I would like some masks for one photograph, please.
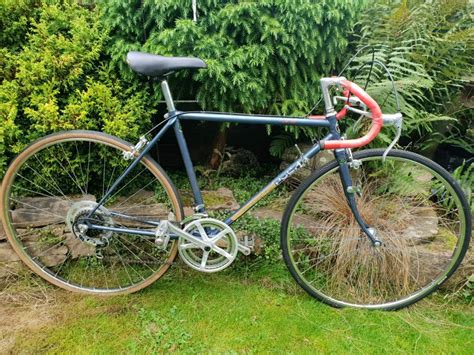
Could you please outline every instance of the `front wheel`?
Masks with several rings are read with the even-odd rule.
[[[330,305],[337,307],[353,306],[363,308],[392,310],[407,306],[430,294],[457,269],[468,247],[471,230],[471,214],[462,190],[449,173],[437,164],[419,155],[404,151],[391,150],[384,163],[382,158],[383,150],[366,150],[354,154],[354,158],[362,162],[360,169],[351,169],[353,185],[360,188],[361,196],[357,198],[358,209],[364,221],[376,231],[377,238],[383,245],[375,248],[359,227],[346,201],[338,171],[338,164],[334,161],[314,173],[295,191],[283,216],[281,236],[281,244],[284,260],[294,279],[312,296]]]
[[[123,159],[123,153],[130,150],[131,145],[115,137],[103,133],[88,131],[70,131],[47,136],[31,144],[12,162],[3,179],[1,194],[1,215],[7,236],[13,248],[24,262],[40,276],[60,287],[74,291],[97,294],[117,294],[134,292],[148,285],[162,276],[177,255],[177,243],[173,241],[164,249],[158,248],[154,241],[153,233],[146,235],[118,232],[119,229],[154,231],[160,220],[166,219],[171,211],[179,222],[182,217],[182,207],[176,190],[167,176],[154,160],[147,156],[130,172],[105,203],[93,216],[94,223],[109,230],[84,229],[79,222],[95,208],[98,202],[130,162]]]

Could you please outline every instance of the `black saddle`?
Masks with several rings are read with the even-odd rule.
[[[207,66],[205,62],[199,58],[185,57],[167,57],[148,53],[131,51],[127,55],[127,62],[132,70],[138,73],[151,76],[164,76],[181,69],[191,69],[206,68]]]

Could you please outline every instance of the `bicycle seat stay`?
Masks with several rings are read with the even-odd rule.
[[[202,60],[198,58],[188,57],[170,57],[142,52],[138,52],[132,51],[127,54],[127,62],[131,69],[136,72],[145,75],[163,77],[175,71],[183,69],[198,69],[207,67],[206,63]]]

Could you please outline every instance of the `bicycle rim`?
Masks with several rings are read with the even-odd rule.
[[[145,287],[162,276],[176,256],[178,246],[172,241],[164,251],[155,246],[153,237],[97,230],[80,233],[73,222],[86,215],[129,164],[122,156],[124,151],[129,151],[131,145],[117,138],[99,132],[83,131],[71,131],[45,137],[29,146],[16,158],[7,171],[2,186],[2,218],[9,241],[22,260],[34,271],[47,280],[63,288],[74,291],[99,294],[116,294],[133,292]],[[150,157],[145,157],[117,188],[105,204],[94,216],[94,223],[108,227],[138,229],[153,231],[160,220],[168,218],[168,213],[173,212],[179,221],[182,217],[182,208],[176,190],[160,167]]]
[[[351,170],[353,184],[361,188],[362,194],[357,200],[359,210],[364,220],[375,229],[383,246],[375,248],[358,226],[345,200],[336,162],[330,163],[302,184],[290,202],[284,216],[281,243],[286,264],[296,281],[311,295],[331,305],[338,307],[350,306],[377,309],[397,309],[415,302],[432,292],[454,272],[466,252],[470,237],[471,218],[469,208],[460,188],[445,170],[427,159],[412,153],[393,150],[384,164],[382,160],[382,149],[355,153],[354,158],[362,161],[361,169]]]

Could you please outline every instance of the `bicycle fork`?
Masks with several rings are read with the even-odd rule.
[[[353,185],[352,178],[350,174],[350,168],[348,163],[353,164],[355,169],[359,168],[357,165],[357,161],[353,161],[350,154],[344,149],[335,149],[334,154],[339,167],[339,173],[347,202],[353,214],[355,219],[362,230],[368,238],[374,247],[378,247],[382,245],[381,241],[377,237],[376,229],[370,227],[363,219],[358,210],[355,195],[360,192],[358,188]]]

